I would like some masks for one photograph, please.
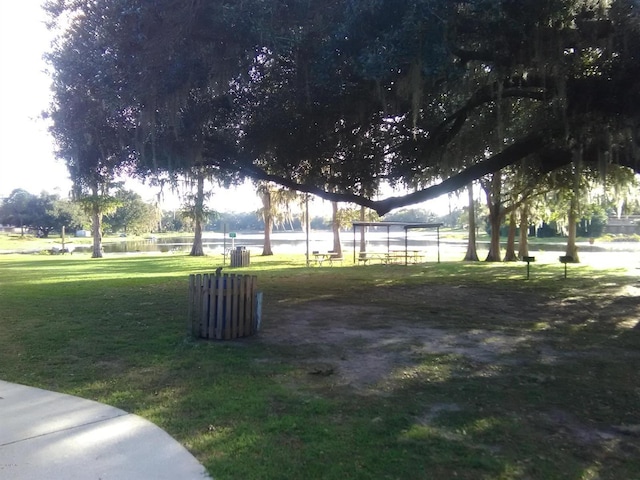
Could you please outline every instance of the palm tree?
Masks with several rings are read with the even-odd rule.
[[[262,202],[263,207],[258,212],[264,222],[264,242],[262,256],[268,256],[273,255],[271,240],[271,233],[275,224],[283,225],[288,220],[291,224],[292,215],[291,206],[298,197],[298,193],[294,191],[279,187],[272,183],[268,182],[259,182],[257,186],[257,193]]]
[[[332,202],[332,219],[333,241],[333,247],[332,251],[336,253],[336,256],[342,256],[342,249],[340,235],[340,229],[347,227],[354,221],[378,221],[379,217],[376,212],[365,207],[349,208],[338,208],[338,202]],[[365,228],[360,228],[360,253],[366,252],[365,235]]]
[[[193,207],[193,218],[195,226],[194,233],[194,239],[189,256],[204,256],[204,252],[202,242],[202,233],[203,229],[202,225],[206,216],[206,210],[204,204],[205,199],[204,186],[204,173],[202,169],[196,169],[196,180],[197,186],[195,200]]]
[[[114,184],[107,181],[100,183],[94,181],[90,187],[90,194],[82,194],[82,192],[74,192],[85,212],[91,216],[91,228],[93,241],[92,252],[92,258],[103,258],[102,238],[103,218],[105,214],[109,214],[116,210],[120,203],[117,199],[109,194],[109,190]]]

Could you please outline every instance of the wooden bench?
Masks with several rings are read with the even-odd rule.
[[[361,252],[357,258],[357,262],[365,265],[368,263],[372,263],[376,261],[381,264],[386,264],[389,260],[389,253],[369,252]]]
[[[368,253],[362,252],[358,254],[357,261],[359,265],[361,263],[365,265],[367,264],[367,262],[371,261],[371,257],[366,254]]]
[[[332,267],[334,262],[339,262],[342,266],[343,259],[342,255],[336,252],[330,251],[328,252],[329,256],[328,259],[330,267],[331,265]]]

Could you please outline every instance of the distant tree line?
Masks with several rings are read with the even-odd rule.
[[[45,239],[53,232],[59,233],[64,226],[69,233],[88,228],[91,223],[88,206],[82,202],[63,199],[59,195],[45,192],[35,195],[23,189],[16,189],[0,202],[0,224],[20,228],[22,233],[30,232]],[[103,232],[108,234],[141,235],[156,232],[193,233],[195,226],[193,215],[187,206],[169,211],[161,211],[158,205],[144,201],[138,193],[119,187],[111,198],[112,208],[104,215]],[[637,196],[631,196],[621,205],[604,196],[594,196],[591,202],[586,202],[581,207],[576,233],[582,237],[597,237],[603,234],[609,216],[640,214],[640,203]],[[438,214],[423,208],[406,208],[395,210],[375,220],[394,222],[441,223],[448,228],[467,228],[469,221],[469,207],[454,207],[445,214]],[[564,203],[547,196],[536,208],[532,208],[527,236],[549,237],[566,236],[566,221],[562,218]],[[265,231],[263,211],[239,212],[219,212],[208,209],[203,228],[208,231]],[[359,220],[359,209],[343,208],[338,211],[336,220],[331,215],[323,216],[317,215],[310,218],[310,229],[331,231],[337,221],[341,229],[349,229],[352,221]],[[303,210],[287,209],[286,215],[274,211],[273,231],[303,231],[305,227]],[[486,233],[491,233],[490,216],[487,207],[476,199],[474,211],[480,226]],[[509,222],[506,218],[500,226],[500,237],[508,237]]]
[[[37,195],[20,188],[12,191],[9,196],[0,202],[0,224],[20,228],[22,235],[28,232],[40,237],[46,238],[53,232],[60,233],[64,227],[67,232],[73,232],[86,229],[91,225],[90,210],[91,206],[83,201],[74,201],[62,198],[57,194],[51,194],[44,191]],[[111,199],[112,208],[105,214],[103,224],[103,233],[143,234],[158,230],[159,216],[155,206],[144,202],[138,193],[120,188]]]
[[[21,228],[21,234],[31,231],[40,237],[47,238],[52,231],[60,232],[63,226],[70,230],[82,229],[88,221],[81,208],[78,204],[65,199],[61,199],[59,195],[45,192],[35,195],[23,189],[15,189],[0,204],[0,224]]]

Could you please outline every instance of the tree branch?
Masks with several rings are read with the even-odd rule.
[[[495,172],[515,162],[544,148],[554,131],[543,131],[535,134],[507,147],[501,152],[462,171],[444,180],[439,184],[402,196],[391,197],[381,200],[372,200],[363,196],[350,193],[340,193],[330,192],[311,184],[300,183],[290,178],[271,174],[249,161],[242,161],[237,165],[242,173],[254,179],[275,182],[290,189],[313,194],[330,201],[354,203],[375,210],[379,215],[383,215],[394,209],[416,204],[465,187],[471,182],[487,174]]]
[[[535,86],[525,87],[513,87],[505,88],[499,95],[497,84],[492,84],[484,87],[476,91],[467,101],[464,105],[451,115],[444,120],[431,132],[430,139],[438,146],[444,146],[460,131],[471,111],[480,106],[498,100],[499,98],[525,98],[537,100],[543,100],[547,98],[548,93],[544,88]]]

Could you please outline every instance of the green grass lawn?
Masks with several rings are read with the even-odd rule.
[[[201,461],[215,479],[640,479],[640,305],[637,269],[604,270],[576,264],[566,280],[560,264],[536,264],[530,280],[524,280],[524,265],[447,262],[413,266],[357,266],[305,268],[303,256],[252,257],[252,266],[239,272],[257,275],[260,290],[264,291],[263,329],[256,337],[226,342],[197,341],[186,336],[188,274],[214,271],[219,258],[175,255],[112,256],[93,260],[86,256],[1,255],[0,260],[0,378],[104,402],[145,417],[168,431]]]

